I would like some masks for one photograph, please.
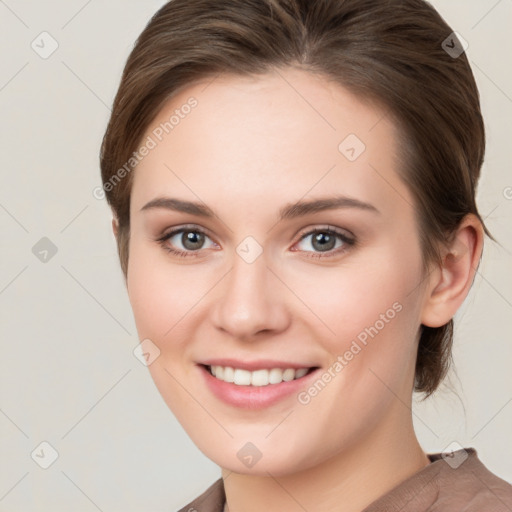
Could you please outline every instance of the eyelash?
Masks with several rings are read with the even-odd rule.
[[[307,257],[318,259],[323,258],[327,258],[336,256],[348,250],[348,248],[355,246],[356,242],[355,239],[349,237],[345,234],[330,226],[326,228],[318,228],[302,234],[297,243],[311,235],[322,233],[337,236],[346,246],[323,253],[321,252],[311,253],[311,251],[305,251],[308,255]],[[207,233],[198,227],[192,226],[183,226],[178,229],[173,230],[160,237],[156,241],[168,252],[179,257],[197,257],[200,250],[194,251],[184,251],[171,248],[166,242],[176,234],[186,232],[200,233],[208,237]]]

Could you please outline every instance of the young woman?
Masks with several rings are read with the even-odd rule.
[[[152,376],[164,400],[201,451],[222,468],[222,477],[183,510],[247,512],[260,511],[512,511],[512,486],[488,470],[471,447],[430,454],[423,452],[413,429],[411,406],[413,391],[432,395],[446,374],[451,356],[453,317],[467,295],[481,257],[485,227],[475,204],[475,192],[484,154],[484,130],[476,85],[461,42],[436,11],[424,0],[172,0],[158,11],[140,36],[126,64],[101,151],[102,184],[113,213],[113,227],[132,308]]]

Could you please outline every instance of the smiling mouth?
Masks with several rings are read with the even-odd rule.
[[[295,369],[291,368],[283,369],[279,368],[265,369],[261,369],[253,371],[226,366],[202,365],[210,374],[218,380],[240,386],[253,386],[262,387],[300,379],[304,377],[319,368],[317,367],[303,368]]]

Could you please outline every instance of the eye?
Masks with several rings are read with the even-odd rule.
[[[334,256],[342,253],[348,250],[351,246],[355,245],[355,239],[340,231],[335,228],[329,227],[312,230],[302,235],[298,245],[303,244],[299,250],[316,253],[317,254],[311,254],[307,257],[312,257],[317,258]],[[309,248],[313,248],[312,252]]]
[[[180,227],[182,228],[172,230],[161,237],[157,239],[164,249],[173,254],[184,257],[192,256],[195,257],[200,250],[205,248],[204,246],[206,238],[207,239],[211,240],[204,231],[196,227]],[[217,245],[212,242],[214,246]]]

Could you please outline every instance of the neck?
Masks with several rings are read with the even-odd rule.
[[[428,465],[430,461],[421,448],[414,433],[411,415],[405,423],[403,416],[397,421],[389,421],[387,425],[380,424],[378,430],[372,432],[363,440],[314,467],[277,477],[235,473],[225,469],[222,470],[227,503],[226,512],[259,512],[263,510],[274,512],[285,510],[289,512],[312,512],[342,510],[346,512],[359,512],[367,506],[407,478]]]

